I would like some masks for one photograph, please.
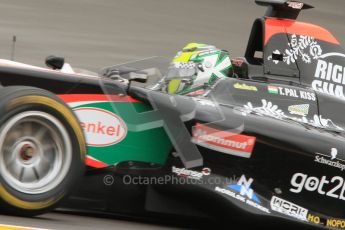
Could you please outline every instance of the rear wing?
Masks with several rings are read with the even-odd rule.
[[[281,0],[255,0],[256,4],[260,5],[261,6],[265,6],[269,8],[266,12],[266,16],[269,17],[274,17],[279,18],[296,20],[298,17],[300,12],[303,10],[314,8],[314,7],[308,4],[299,1]]]

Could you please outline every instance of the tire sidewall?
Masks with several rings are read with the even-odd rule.
[[[47,91],[30,87],[5,87],[0,90],[0,132],[4,124],[12,117],[17,114],[27,111],[40,111],[48,113],[56,118],[61,122],[68,133],[71,143],[72,151],[71,164],[65,178],[55,187],[51,190],[41,194],[27,194],[17,191],[7,184],[0,174],[0,196],[4,202],[7,209],[10,209],[17,213],[27,209],[27,213],[45,212],[46,210],[54,208],[74,187],[84,171],[84,160],[86,149],[84,136],[81,137],[80,133],[82,133],[79,123],[73,113],[64,102],[53,94]]]

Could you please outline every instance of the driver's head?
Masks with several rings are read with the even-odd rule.
[[[220,79],[233,76],[233,71],[228,51],[218,49],[214,46],[210,45],[195,43],[191,43],[184,47],[182,51],[178,52],[172,62],[167,75],[167,90],[169,94],[196,95],[204,94],[205,89],[214,85]]]

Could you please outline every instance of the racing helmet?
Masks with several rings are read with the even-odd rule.
[[[228,52],[223,50],[218,49],[214,46],[205,44],[195,43],[188,43],[183,49],[183,50],[177,53],[170,66],[166,78],[166,91],[170,94],[178,94],[191,96],[195,96],[204,94],[208,88],[212,87],[215,83],[224,78],[233,76],[233,70]]]

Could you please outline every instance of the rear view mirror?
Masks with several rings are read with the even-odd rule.
[[[127,95],[128,93],[128,92],[131,86],[132,81],[133,82],[146,83],[148,79],[148,74],[144,72],[130,72],[128,75],[128,79],[127,79],[129,82],[127,89]]]
[[[46,57],[45,63],[46,65],[54,70],[58,69],[59,70],[63,68],[64,62],[65,62],[63,57],[58,57],[53,55],[49,55],[51,56]]]
[[[131,72],[130,71],[129,76],[128,80],[130,81],[133,81],[141,83],[146,83],[148,79],[148,74],[144,72]]]

